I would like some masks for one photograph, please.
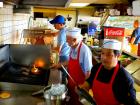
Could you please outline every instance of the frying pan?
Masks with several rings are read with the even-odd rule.
[[[72,77],[67,71],[65,67],[62,65],[61,66],[66,73],[72,81],[76,86],[78,91],[77,90],[78,95],[84,98],[93,105],[97,105],[93,97],[90,96],[87,91],[86,91],[78,86],[78,85]]]

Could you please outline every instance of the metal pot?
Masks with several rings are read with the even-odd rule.
[[[45,98],[45,105],[61,105],[62,104],[62,102],[66,98],[66,95],[67,95],[68,89],[65,87],[65,90],[61,94],[52,94],[50,92],[51,89],[48,90],[48,89],[46,90],[46,89],[44,89],[44,98]],[[57,86],[58,84],[55,84],[56,85],[56,87],[59,87]],[[54,87],[52,86],[52,87]],[[60,84],[59,84],[60,85]],[[58,91],[57,92],[58,92]]]

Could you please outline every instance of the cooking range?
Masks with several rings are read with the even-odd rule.
[[[48,83],[49,76],[50,72],[49,68],[50,62],[50,55],[51,47],[48,45],[32,45],[14,44],[9,44],[5,45],[1,45],[0,48],[0,81],[5,82],[21,83],[35,85],[47,85]]]

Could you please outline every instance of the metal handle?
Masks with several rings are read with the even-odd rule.
[[[75,85],[78,86],[74,79],[72,77],[68,72],[65,67],[61,64],[61,66],[66,73],[70,78]]]

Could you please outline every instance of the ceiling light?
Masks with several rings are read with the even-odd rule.
[[[88,3],[70,3],[70,6],[68,7],[84,7],[90,4]]]
[[[0,2],[0,7],[3,7],[3,2]]]

